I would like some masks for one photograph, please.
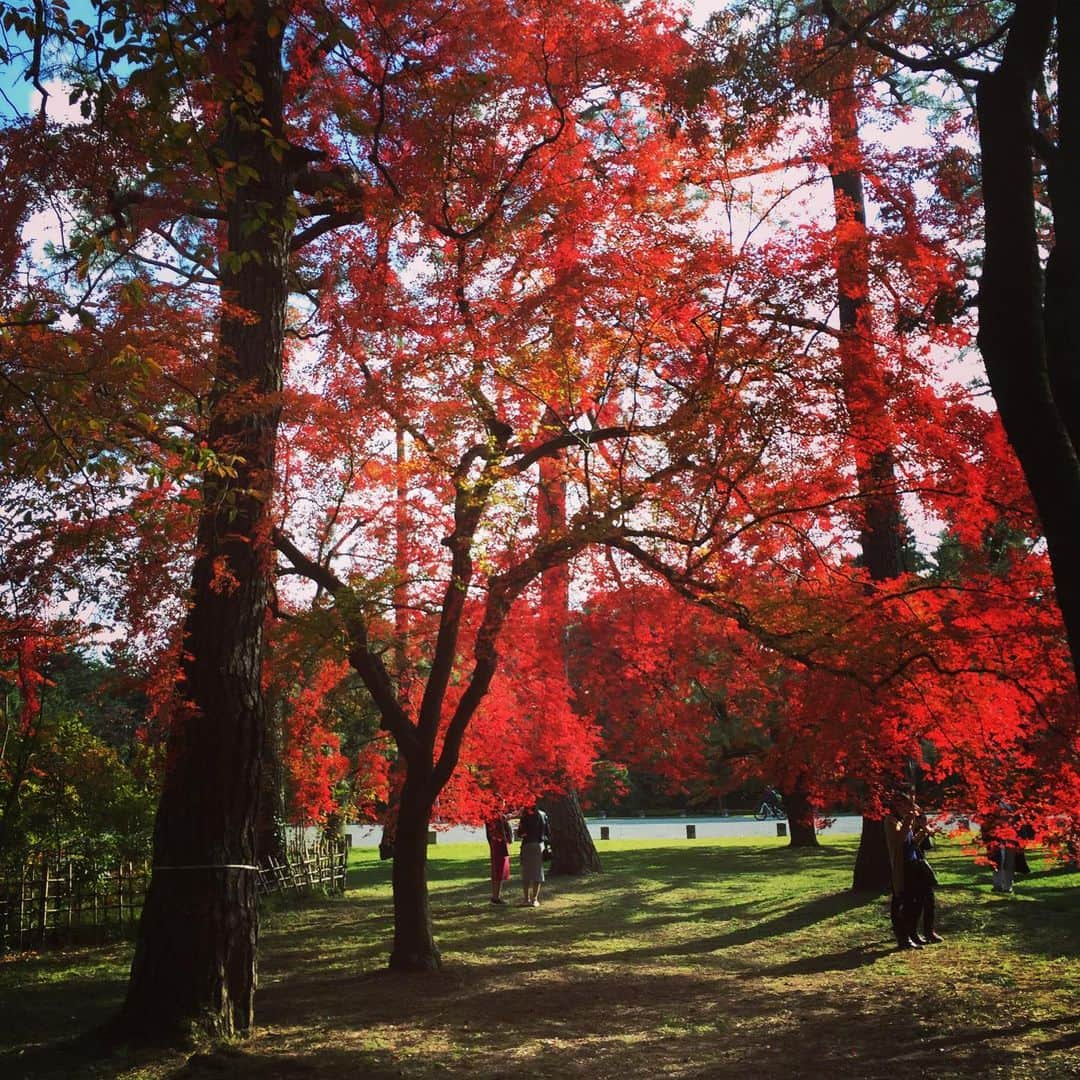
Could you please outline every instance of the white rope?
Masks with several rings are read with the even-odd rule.
[[[226,869],[251,870],[259,870],[259,866],[246,864],[195,864],[182,866],[168,865],[152,866],[153,871],[162,870],[203,870]]]

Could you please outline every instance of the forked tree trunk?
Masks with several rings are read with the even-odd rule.
[[[579,876],[602,871],[600,859],[583,815],[577,793],[571,791],[565,794],[557,794],[544,797],[543,808],[548,812],[551,835],[552,859],[549,872],[554,876]]]
[[[225,47],[253,84],[225,103],[232,110],[219,144],[223,159],[248,166],[257,175],[239,184],[227,203],[227,249],[221,261],[223,309],[208,436],[209,446],[237,469],[236,478],[210,470],[205,477],[193,577],[184,635],[184,658],[164,784],[154,834],[154,869],[142,916],[129,987],[117,1028],[128,1037],[173,1037],[201,1033],[222,1038],[247,1033],[253,1024],[258,919],[255,835],[265,720],[261,675],[264,628],[273,567],[268,512],[271,503],[287,292],[287,176],[271,152],[270,140],[282,138],[282,73],[280,37],[268,34],[269,5],[256,0],[252,12],[224,27]]]
[[[441,967],[441,956],[434,939],[427,881],[427,846],[433,800],[425,786],[407,777],[402,789],[394,845],[393,868],[394,941],[389,963],[390,969],[402,971],[431,971]]]

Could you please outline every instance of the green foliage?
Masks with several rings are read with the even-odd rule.
[[[933,554],[933,563],[927,565],[933,579],[943,581],[960,581],[968,574],[988,571],[995,575],[1003,575],[1007,573],[1014,555],[1030,551],[1032,542],[1027,535],[1004,520],[1000,520],[986,529],[980,549],[974,549],[950,531],[943,533]]]
[[[138,694],[106,696],[103,691],[116,674],[100,663],[71,652],[52,658],[40,711],[30,724],[23,721],[17,692],[6,695],[2,722],[3,755],[0,759],[0,858],[13,863],[30,851],[76,854],[101,862],[144,856],[149,847],[156,796],[150,750],[137,739],[137,729],[142,717],[142,701]]]
[[[23,786],[12,826],[11,846],[34,850],[76,852],[96,861],[143,855],[148,848],[153,808],[153,796],[122,762],[117,752],[94,735],[79,715],[63,713],[52,718],[38,735],[33,754],[33,772]]]

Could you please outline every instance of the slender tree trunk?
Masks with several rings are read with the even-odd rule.
[[[577,793],[572,790],[567,793],[560,793],[545,797],[543,807],[548,814],[551,833],[552,859],[549,872],[554,876],[581,876],[586,874],[603,872],[600,859],[583,815]]]
[[[398,422],[395,431],[396,462],[394,578],[392,593],[394,612],[394,672],[398,701],[408,702],[410,686],[408,665],[407,637],[410,625],[408,605],[409,551],[410,522],[408,508],[408,453],[404,427]],[[406,761],[399,752],[390,763],[387,804],[379,848],[382,859],[393,855],[401,789],[406,775]]]
[[[271,500],[287,293],[287,218],[289,184],[268,143],[283,134],[281,36],[268,34],[269,4],[256,0],[249,16],[232,19],[222,31],[240,83],[225,105],[231,112],[219,145],[224,159],[248,166],[256,175],[240,181],[227,200],[227,245],[221,261],[223,310],[208,437],[223,469],[205,474],[189,608],[184,631],[184,663],[154,839],[154,866],[119,1029],[129,1036],[177,1037],[199,1032],[218,1037],[249,1033],[253,1022],[257,935],[255,840],[265,720],[261,675],[264,627],[273,567],[268,512]]]
[[[861,507],[860,540],[864,562],[873,582],[895,578],[902,573],[901,514],[896,487],[893,429],[888,413],[887,391],[874,345],[872,308],[869,287],[869,249],[861,166],[862,154],[855,85],[856,51],[854,44],[841,52],[828,103],[832,159],[831,171],[837,229],[835,252],[841,337],[839,343],[842,389],[849,420]],[[882,829],[864,819],[852,886],[857,889],[887,890],[891,887]]]
[[[433,799],[428,787],[407,777],[402,789],[394,847],[393,873],[394,941],[389,963],[390,969],[404,971],[431,971],[441,967],[441,956],[434,939],[426,873],[428,836]]]
[[[899,576],[902,570],[901,514],[895,476],[894,430],[889,413],[888,392],[875,346],[869,272],[869,244],[861,167],[862,154],[854,78],[855,54],[852,46],[835,79],[829,98],[829,118],[833,160],[831,173],[836,221],[835,257],[840,330],[839,349],[841,385],[848,421],[860,500],[860,545],[871,580],[882,581]]]
[[[602,871],[600,859],[582,812],[577,792],[571,789],[565,793],[549,795],[544,803],[549,815],[552,838],[552,860],[550,871],[554,876],[569,875],[577,876]],[[568,565],[561,564],[544,571],[541,577],[541,611],[546,616],[541,623],[547,629],[554,629],[556,638],[552,645],[559,650],[564,673],[568,667],[568,643],[570,574]],[[560,458],[543,458],[539,464],[540,481],[538,489],[537,526],[541,536],[565,534],[567,524],[566,483]],[[541,430],[556,435],[560,429],[558,418],[549,406],[541,422]]]

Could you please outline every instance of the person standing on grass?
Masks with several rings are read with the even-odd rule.
[[[925,851],[932,845],[930,824],[927,817],[912,797],[911,804],[913,813],[912,842],[914,849],[914,858],[905,857],[906,889],[910,908],[909,919],[912,942],[921,945],[940,943],[943,939],[935,930],[936,907],[935,888],[937,884],[936,874],[925,856]],[[921,919],[922,937],[918,932]]]
[[[550,837],[550,833],[547,815],[534,803],[522,813],[518,827],[518,837],[521,841],[521,862],[524,897],[524,906],[538,907],[540,887],[544,881],[543,856],[545,846]]]
[[[885,818],[885,837],[889,854],[892,885],[890,904],[890,917],[893,931],[898,947],[902,949],[915,949],[943,940],[934,928],[936,909],[934,892],[935,876],[921,849],[922,842],[929,834],[928,825],[910,791],[901,791],[893,798],[889,813]],[[917,926],[921,916],[924,937],[918,935]]]
[[[511,877],[509,846],[513,839],[513,834],[508,818],[499,812],[487,821],[486,832],[490,853],[491,891],[491,903],[501,905],[507,903],[501,896],[502,883]]]

